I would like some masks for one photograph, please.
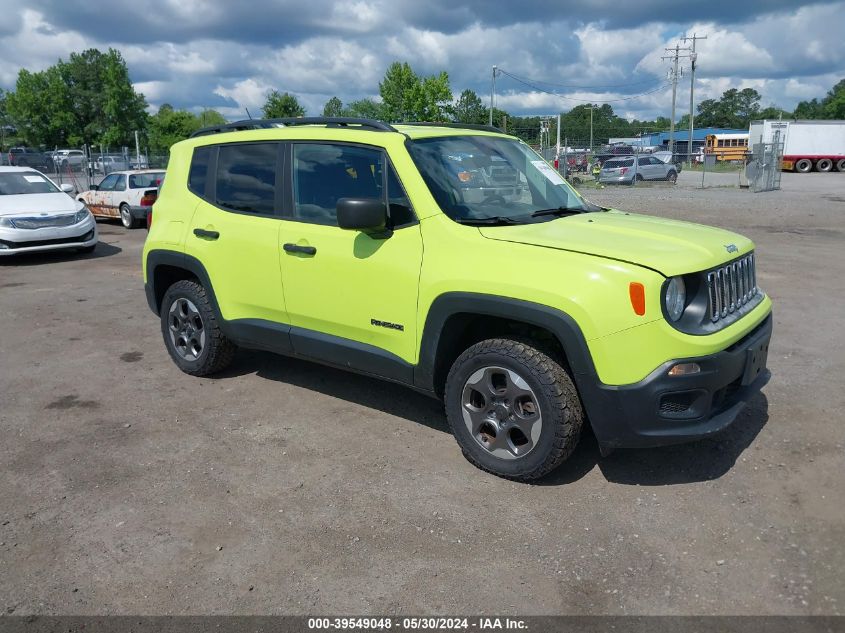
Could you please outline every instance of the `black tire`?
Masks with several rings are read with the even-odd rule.
[[[138,227],[140,223],[137,219],[132,216],[129,205],[125,203],[122,203],[119,208],[120,218],[122,224],[125,228],[129,229],[133,229]]]
[[[822,172],[830,172],[833,168],[834,164],[832,160],[827,158],[823,158],[818,160],[816,164],[817,171]]]
[[[183,372],[195,376],[207,376],[225,369],[233,360],[237,347],[222,332],[204,287],[195,281],[181,280],[169,287],[163,298],[160,311],[161,329],[165,345],[173,361]],[[200,329],[204,334],[204,342],[199,353],[193,358],[187,357],[177,349],[176,343],[171,336],[171,308],[180,300],[186,300],[195,307],[201,320]]]
[[[839,159],[836,163],[836,167],[837,171],[841,172],[845,172],[845,159]]]
[[[641,174],[637,173],[635,177],[635,181],[638,183],[643,182],[644,180],[643,176]]]
[[[806,173],[811,171],[813,166],[812,161],[806,159],[800,159],[795,163],[794,167],[796,172],[802,173]]]
[[[677,173],[674,171],[670,171],[667,176],[667,181],[673,184],[677,183]]]
[[[578,442],[584,417],[580,400],[572,380],[559,362],[536,347],[534,342],[499,338],[481,341],[464,351],[453,364],[446,381],[445,402],[447,418],[453,433],[465,457],[475,466],[498,476],[519,481],[535,480],[554,470],[570,456]],[[535,397],[541,424],[540,434],[528,452],[520,457],[505,459],[494,455],[473,435],[464,416],[464,394],[470,386],[469,380],[484,368],[502,368],[516,373],[528,386]]]

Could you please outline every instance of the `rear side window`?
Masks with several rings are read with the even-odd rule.
[[[158,187],[163,179],[164,175],[164,172],[151,172],[153,173],[135,174],[129,176],[129,186],[133,189],[143,188]]]
[[[631,167],[634,163],[633,159],[621,160],[613,160],[609,161],[604,165],[608,168]]]
[[[216,180],[216,201],[217,205],[229,210],[246,213],[263,214],[273,214],[275,207],[276,185],[276,160],[278,153],[278,143],[250,143],[246,144],[220,145],[218,154]]]

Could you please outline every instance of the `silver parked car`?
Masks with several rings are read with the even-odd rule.
[[[638,181],[651,180],[664,180],[674,183],[677,179],[677,169],[674,164],[668,164],[652,156],[635,156],[631,155],[606,160],[601,169],[598,180],[602,183],[613,184],[633,184]]]
[[[86,252],[93,251],[99,239],[95,219],[84,204],[75,200],[67,194],[73,190],[70,185],[58,186],[45,175],[30,168],[16,167],[0,167],[0,257],[35,251],[59,250],[70,249]]]

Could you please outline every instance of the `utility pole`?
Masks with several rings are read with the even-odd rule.
[[[490,100],[489,120],[489,124],[492,128],[493,124],[493,116],[495,97],[495,84],[497,72],[497,66],[493,64],[492,71],[491,93]]]
[[[590,143],[589,150],[592,155],[593,148],[593,114],[594,106],[592,103],[589,105],[590,109]]]
[[[666,48],[665,50],[673,54],[669,56],[665,56],[661,59],[671,59],[674,65],[670,71],[670,76],[672,83],[672,103],[670,125],[670,133],[668,150],[674,155],[674,141],[675,121],[676,107],[677,85],[679,77],[679,58],[688,56],[679,54],[681,50],[690,50],[685,48],[681,49],[678,43],[674,48]]]
[[[694,85],[697,56],[696,49],[696,41],[700,39],[707,39],[707,36],[698,36],[694,33],[692,37],[686,37],[682,38],[684,42],[691,41],[692,43],[689,57],[691,62],[690,83],[689,129],[688,154],[688,166],[691,167],[693,159],[693,143],[694,121]]]
[[[556,168],[559,164],[559,161],[561,145],[561,117],[560,113],[557,114],[556,129],[556,145],[555,162]]]

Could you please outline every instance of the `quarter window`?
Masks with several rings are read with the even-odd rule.
[[[205,193],[208,167],[213,147],[211,146],[203,146],[195,149],[193,155],[189,174],[188,183],[189,190],[198,196],[204,197]]]
[[[252,143],[248,144],[220,145],[217,163],[216,186],[216,204],[226,209],[245,213],[272,214],[275,208],[276,182],[276,161],[279,146],[275,143]]]

